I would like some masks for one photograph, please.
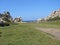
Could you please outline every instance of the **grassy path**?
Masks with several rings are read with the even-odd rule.
[[[60,40],[60,29],[54,28],[35,28],[37,29],[44,32],[48,33],[54,36],[56,37],[54,38],[58,38],[56,39]]]
[[[0,27],[0,32],[2,32],[0,39],[0,45],[60,45],[60,41],[58,40],[53,39],[50,37],[49,36],[49,35],[43,32],[36,29],[35,28],[35,27],[39,27],[43,25],[40,24],[32,23],[24,23],[20,24],[17,24],[11,25],[7,27],[8,26],[4,27]],[[44,24],[44,26],[45,26],[45,25]]]

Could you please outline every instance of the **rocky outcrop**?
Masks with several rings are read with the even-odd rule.
[[[4,12],[4,16],[3,16],[5,19],[10,21],[11,23],[13,20],[13,19],[10,14],[10,12],[6,11]]]
[[[55,11],[54,11],[48,16],[45,18],[44,19],[46,20],[53,19],[57,20],[55,19],[60,18],[60,9],[59,9]]]
[[[9,26],[9,22],[10,24],[13,20],[13,19],[8,11],[4,12],[2,15],[0,12],[0,26]]]
[[[2,20],[8,22],[10,21],[11,23],[13,20],[13,19],[8,11],[4,12],[2,15],[0,12],[0,23]]]
[[[17,22],[22,22],[22,17],[18,17],[20,18],[16,18],[12,21]]]
[[[57,10],[52,12],[51,14],[44,18],[40,19],[41,18],[37,19],[37,21],[38,23],[42,21],[51,21],[60,20],[60,9]]]

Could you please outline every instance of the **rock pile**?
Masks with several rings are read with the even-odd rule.
[[[22,17],[16,18],[13,20],[12,15],[11,17],[10,12],[6,11],[4,13],[0,13],[0,26],[9,26],[10,24],[11,23],[22,22]]]

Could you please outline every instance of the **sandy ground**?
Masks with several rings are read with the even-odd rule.
[[[56,28],[35,28],[37,29],[44,32],[48,33],[54,36],[55,36],[56,39],[60,40],[60,29]]]

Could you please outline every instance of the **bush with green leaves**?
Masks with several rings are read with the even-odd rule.
[[[53,21],[60,20],[60,17],[58,15],[57,17],[51,18],[46,21]]]

